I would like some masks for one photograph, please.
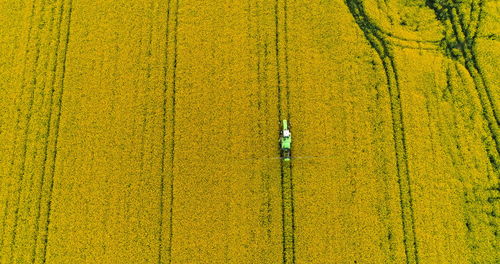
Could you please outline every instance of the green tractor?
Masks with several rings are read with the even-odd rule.
[[[281,156],[283,160],[288,161],[291,159],[291,141],[292,143],[291,133],[288,126],[287,120],[283,120],[282,123],[282,129],[280,133],[280,142]]]

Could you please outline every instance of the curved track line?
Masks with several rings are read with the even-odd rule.
[[[475,27],[463,20],[464,15],[460,9],[459,3],[455,0],[443,2],[435,0],[430,0],[426,2],[428,7],[432,9],[445,27],[448,37],[443,40],[446,45],[448,55],[454,59],[461,62],[465,67],[474,83],[482,109],[482,115],[485,121],[486,126],[489,131],[488,140],[492,142],[492,147],[488,142],[484,142],[485,149],[492,165],[494,169],[499,169],[500,165],[500,153],[499,122],[498,111],[495,105],[495,100],[477,60],[477,55],[475,50],[475,46],[483,12],[484,0],[478,0],[477,16],[475,13],[475,9],[470,11],[470,16],[475,17],[474,21],[477,21]],[[474,32],[469,31],[473,28]],[[454,53],[453,50],[459,51]]]
[[[404,128],[403,112],[400,94],[399,80],[392,52],[384,36],[382,36],[373,22],[365,12],[363,4],[360,0],[345,0],[346,5],[353,16],[355,21],[359,26],[368,42],[377,53],[383,65],[387,81],[388,91],[390,98],[390,104],[392,116],[394,146],[396,158],[396,163],[400,196],[401,215],[403,232],[403,240],[406,258],[406,263],[419,263],[417,238],[416,238],[413,207],[413,202],[407,156],[406,139]]]

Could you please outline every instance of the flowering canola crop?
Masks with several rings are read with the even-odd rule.
[[[441,0],[389,1],[367,0],[323,1],[261,0],[240,1],[158,0],[133,1],[47,0],[16,1],[0,0],[0,167],[0,263],[494,263],[498,260],[499,168],[500,60],[498,0]],[[291,161],[281,160],[278,139],[282,119],[288,120],[293,137]]]

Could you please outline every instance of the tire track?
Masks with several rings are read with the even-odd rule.
[[[386,76],[392,116],[394,146],[396,158],[396,163],[400,196],[401,215],[403,232],[403,240],[406,258],[406,263],[419,263],[418,246],[415,230],[415,225],[413,207],[413,202],[408,164],[402,105],[400,95],[399,79],[392,52],[389,44],[381,33],[377,29],[374,23],[365,12],[363,4],[360,0],[346,0],[345,2],[355,21],[362,31],[366,39],[378,55],[382,63]]]
[[[164,213],[165,207],[164,203],[165,191],[165,175],[166,171],[165,164],[165,158],[167,147],[167,120],[170,119],[172,127],[170,131],[170,148],[169,173],[170,177],[169,188],[170,195],[169,196],[168,240],[166,247],[168,263],[172,263],[173,229],[173,214],[174,192],[174,176],[175,154],[175,121],[176,99],[176,75],[177,53],[178,10],[179,0],[168,0],[167,6],[166,23],[166,43],[164,57],[165,57],[163,91],[163,114],[162,129],[163,133],[162,138],[161,177],[160,183],[161,187],[160,202],[160,218],[159,222],[160,230],[158,240],[159,244],[157,264],[164,263],[163,247],[164,241],[163,227],[164,225]],[[172,38],[172,51],[170,51],[170,38]],[[170,109],[169,108],[168,98],[171,99]],[[176,5],[172,7],[173,3]],[[170,111],[170,117],[168,110]]]
[[[382,175],[383,181],[380,187],[380,191],[385,202],[379,208],[383,217],[381,219],[383,225],[386,226],[386,234],[387,240],[384,242],[388,245],[386,249],[388,254],[387,259],[389,263],[395,263],[396,257],[396,244],[393,238],[394,230],[394,224],[389,220],[392,214],[391,203],[391,196],[390,192],[391,186],[389,177],[390,173],[387,167],[389,160],[386,156],[386,150],[383,147],[375,148],[374,156],[378,157],[377,162],[377,174]],[[386,134],[383,129],[384,120],[383,108],[378,107],[373,110],[375,110],[373,117],[374,124],[372,132],[372,135],[375,135],[371,143],[373,145],[379,145],[384,144]],[[375,86],[376,92],[375,98],[376,104],[382,105],[386,103],[384,100],[381,100],[380,94],[383,93],[382,88],[383,84],[378,84]]]
[[[151,89],[149,82],[151,81],[152,69],[151,61],[152,57],[152,49],[153,27],[155,19],[156,9],[153,1],[149,1],[148,8],[150,9],[151,15],[149,19],[149,25],[146,40],[147,41],[144,54],[143,56],[145,57],[147,62],[146,67],[146,80],[148,81],[148,85],[146,85],[142,91],[148,96]],[[146,141],[147,125],[149,121],[148,116],[149,109],[148,104],[147,96],[142,98],[141,120],[142,118],[140,133],[141,133],[140,146],[140,162],[139,164],[140,178],[144,178],[144,171],[146,154],[145,145]],[[135,94],[137,100],[141,99],[140,93],[141,91],[137,90]],[[126,187],[129,189],[131,187]]]
[[[285,217],[286,219],[285,213],[286,209],[285,202],[285,190],[284,192],[285,187],[284,180],[285,174],[283,166],[283,162],[284,161],[280,160],[280,173],[281,185],[282,207],[282,237],[283,259],[283,263],[287,263],[286,258],[287,260],[287,252],[288,244],[287,246],[286,222]],[[278,115],[278,121],[280,124],[281,120],[281,99],[278,99],[278,106],[279,110]],[[281,82],[279,76],[278,79],[278,98],[281,98]],[[278,151],[280,151],[280,147],[279,146]]]
[[[375,30],[382,35],[384,35],[386,41],[391,44],[395,45],[394,41],[398,41],[406,44],[400,44],[398,45],[404,48],[409,48],[422,49],[422,46],[426,50],[438,50],[441,39],[426,39],[420,38],[422,39],[404,37],[400,36],[389,31],[383,29],[377,26],[373,22],[373,30]],[[382,5],[386,6],[383,10],[387,18],[391,25],[395,24],[391,16],[388,12],[389,6],[386,0],[381,1],[377,0],[377,4],[378,8],[382,10]],[[408,44],[418,44],[420,47],[412,47]]]
[[[290,119],[290,93],[288,84],[289,82],[288,53],[287,49],[288,43],[287,21],[288,5],[287,0],[276,0],[275,5],[275,39],[277,76],[278,114],[278,122],[280,125],[282,118]],[[291,161],[286,163],[280,159],[281,195],[282,193],[282,236],[283,258],[283,263],[295,263],[295,231],[294,208],[293,186],[292,175],[292,168]]]
[[[171,142],[171,158],[170,162],[171,168],[171,172],[170,197],[170,211],[169,224],[170,228],[169,237],[168,253],[169,259],[169,263],[172,263],[172,257],[173,235],[173,214],[174,192],[174,176],[175,154],[175,136],[176,128],[175,124],[176,116],[176,90],[177,56],[177,52],[178,44],[177,46],[178,26],[178,16],[179,0],[176,0],[175,13],[174,34],[173,38],[174,44],[174,48],[173,52],[174,56],[173,61],[172,94],[172,119]]]
[[[402,37],[388,31],[386,31],[378,27],[375,27],[374,30],[377,30],[380,34],[385,35],[386,38],[389,38],[407,42],[420,43],[425,43],[429,45],[439,45],[439,44],[441,40],[436,40],[432,39],[428,40],[424,39],[417,39]]]
[[[63,10],[62,14],[67,14],[60,19],[65,22],[64,23],[65,30],[63,32],[64,39],[63,46],[61,49],[61,56],[62,64],[60,70],[60,78],[58,77],[56,84],[57,86],[53,88],[55,93],[57,89],[56,99],[57,98],[55,107],[56,109],[56,117],[54,121],[53,135],[54,139],[53,152],[50,158],[50,166],[48,166],[50,171],[48,179],[48,189],[47,208],[45,214],[44,224],[43,227],[44,233],[40,235],[40,241],[43,245],[43,249],[41,253],[41,262],[46,263],[49,230],[50,226],[50,218],[52,206],[52,199],[54,184],[54,176],[56,169],[56,164],[58,149],[59,130],[61,117],[63,99],[64,89],[64,82],[66,70],[67,52],[69,44],[72,9],[72,0],[63,0]]]
[[[398,43],[399,42],[391,42],[390,45],[395,46],[402,48],[408,49],[423,50],[430,51],[439,52],[438,47],[428,47],[420,46],[417,42],[417,46],[411,46],[411,43],[410,45]]]
[[[279,47],[279,23],[278,8],[278,4],[279,0],[275,0],[275,52],[277,75],[277,101],[278,119],[277,121],[280,125],[281,119],[281,82],[280,67],[279,52],[280,54]],[[285,242],[285,216],[284,212],[285,210],[283,200],[283,180],[284,176],[283,165],[282,160],[280,160],[280,174],[281,184],[282,206],[282,210],[281,214],[282,222],[282,239],[283,259],[283,263],[285,263],[285,251],[286,247]],[[278,146],[278,153],[280,150],[279,144]],[[279,124],[278,126],[278,134],[279,133]],[[281,153],[278,154],[281,155]]]
[[[267,113],[265,108],[267,96],[263,96],[266,86],[265,82],[268,78],[267,73],[268,70],[266,66],[269,59],[267,38],[263,37],[263,30],[261,27],[260,19],[263,19],[262,8],[259,1],[255,2],[255,6],[251,6],[251,1],[248,1],[248,10],[254,9],[256,13],[254,18],[249,14],[249,34],[248,38],[251,39],[254,33],[256,37],[257,58],[255,67],[257,70],[257,80],[258,88],[256,98],[257,111],[261,114],[261,120],[266,120],[265,116]],[[260,190],[263,194],[263,200],[259,207],[259,218],[261,226],[265,229],[265,237],[268,247],[265,256],[272,254],[268,249],[272,247],[272,197],[270,192],[272,184],[270,174],[261,171],[260,176],[261,183]],[[257,122],[257,132],[259,136],[258,138],[265,138],[264,134],[265,132],[261,122]],[[253,32],[250,25],[255,25],[255,33]],[[266,259],[264,256],[262,259]]]
[[[22,243],[18,242],[33,238],[32,226],[36,229],[38,222],[38,218],[33,210],[36,210],[36,202],[40,197],[42,191],[35,191],[40,189],[43,169],[37,170],[44,167],[44,161],[38,158],[44,156],[45,144],[40,155],[38,150],[37,145],[45,141],[43,138],[47,133],[46,127],[40,126],[42,120],[46,118],[50,109],[50,105],[46,107],[46,100],[49,95],[48,88],[50,73],[49,64],[54,53],[52,49],[52,35],[56,27],[54,24],[54,8],[51,8],[53,3],[51,1],[42,3],[42,19],[39,25],[40,35],[39,45],[42,47],[39,56],[40,58],[35,66],[38,79],[34,85],[35,92],[34,105],[32,109],[33,117],[33,126],[30,133],[33,137],[30,146],[34,147],[29,152],[29,159],[25,162],[28,169],[24,171],[25,176],[22,185],[21,199],[18,206],[20,212],[16,221],[16,228],[14,231],[15,236],[12,242],[17,253],[30,250],[30,247],[35,243]],[[17,257],[19,261],[29,257],[21,253],[21,258]]]
[[[439,133],[442,135],[447,135],[447,131],[451,131],[451,135],[449,141],[442,144],[447,147],[447,152],[450,157],[457,178],[460,182],[462,188],[463,204],[463,216],[465,225],[467,228],[466,242],[468,247],[472,250],[475,246],[470,235],[471,230],[470,225],[472,217],[467,212],[474,212],[475,208],[471,205],[474,201],[470,198],[472,195],[466,183],[470,181],[468,173],[462,173],[468,171],[468,167],[464,166],[464,161],[468,160],[467,159],[468,154],[463,152],[464,147],[460,141],[460,133],[456,132],[462,130],[458,123],[457,117],[456,113],[460,113],[461,109],[457,107],[458,101],[455,88],[454,89],[452,80],[453,76],[450,64],[450,61],[446,68],[446,90],[449,94],[450,100],[455,111],[455,112],[451,118],[452,126],[450,129],[443,128],[438,124]],[[446,119],[444,113],[440,113],[443,119]],[[471,257],[467,261],[473,262]],[[451,63],[456,64],[456,62],[452,62]]]
[[[479,31],[480,22],[482,14],[483,14],[484,2],[482,1],[472,1],[471,4],[469,17],[471,22],[475,22],[474,32],[472,34],[472,39],[475,41],[477,39],[477,35]],[[472,23],[470,23],[467,28],[469,32],[472,27]],[[474,15],[477,8],[477,17],[474,18]]]
[[[26,116],[22,126],[23,130],[23,140],[21,144],[21,152],[18,158],[21,162],[18,169],[20,171],[16,171],[17,180],[16,184],[17,188],[15,192],[17,194],[14,205],[14,222],[10,233],[9,256],[9,260],[13,263],[14,253],[14,247],[17,235],[18,223],[20,206],[21,194],[24,190],[23,185],[25,175],[26,159],[32,117],[34,113],[33,108],[35,97],[35,91],[37,87],[37,78],[38,76],[37,71],[38,61],[40,57],[40,41],[41,30],[40,26],[43,22],[43,14],[45,3],[45,1],[42,1],[40,10],[38,10],[33,14],[37,16],[34,20],[38,22],[38,26],[36,27],[34,43],[34,63],[31,65],[32,69],[30,70],[31,76],[28,83],[27,79],[23,79],[21,90],[21,98],[17,104],[22,104],[22,96],[25,89],[29,86]]]
[[[290,212],[289,221],[292,223],[287,223],[287,225],[291,225],[291,231],[288,232],[289,239],[291,240],[291,251],[292,249],[291,263],[296,263],[295,237],[296,232],[295,215],[295,203],[294,196],[293,173],[293,160],[289,160],[289,179],[284,179],[286,189],[290,193],[284,197],[288,198],[290,201]],[[284,50],[285,72],[285,78],[286,82],[284,87],[286,91],[286,105],[287,109],[286,110],[287,119],[292,124],[291,112],[290,89],[289,84],[290,86],[289,62],[288,57],[288,0],[284,0],[284,43],[285,41]]]
[[[489,263],[493,261],[493,255],[489,259],[487,252],[495,248],[496,244],[487,241],[493,241],[498,235],[497,227],[498,217],[498,213],[495,209],[495,203],[499,198],[498,179],[495,174],[495,170],[480,171],[478,167],[473,168],[479,161],[471,152],[470,148],[467,143],[462,143],[463,138],[462,134],[470,133],[475,134],[468,125],[474,122],[469,116],[471,110],[464,111],[464,106],[473,106],[472,97],[476,96],[459,88],[465,84],[466,78],[460,74],[458,66],[462,63],[451,59],[447,66],[446,76],[447,84],[450,95],[450,102],[456,114],[453,117],[453,126],[450,131],[455,131],[452,136],[454,140],[448,147],[450,156],[456,169],[457,178],[460,182],[462,191],[463,222],[466,231],[465,235],[468,248],[472,254],[469,260],[484,263]],[[457,78],[461,79],[461,83],[453,82]],[[456,133],[456,131],[465,131],[465,133]],[[474,181],[474,185],[466,184]],[[472,176],[479,175],[483,174],[483,177]]]
[[[475,49],[475,45],[483,11],[484,1],[478,0],[477,7],[471,8],[469,16],[473,18],[469,24],[465,21],[463,13],[460,8],[460,4],[455,0],[427,0],[426,5],[433,10],[436,16],[445,27],[445,37],[443,41],[446,50],[446,54],[453,59],[462,63],[467,70],[474,83],[482,109],[482,114],[489,132],[488,138],[484,143],[487,154],[494,169],[498,170],[500,165],[499,151],[500,139],[498,138],[499,130],[499,126],[498,111],[495,107],[495,100],[480,67],[478,63]],[[476,21],[475,26],[471,25]],[[473,33],[470,29],[474,29]]]
[[[35,231],[33,234],[33,244],[31,254],[31,262],[35,263],[36,251],[39,241],[38,237],[39,237],[42,206],[42,200],[43,192],[46,181],[46,170],[48,154],[50,142],[49,138],[52,130],[52,126],[53,112],[52,110],[54,101],[55,85],[55,77],[57,69],[57,62],[59,55],[59,49],[61,37],[60,38],[61,32],[62,18],[64,6],[62,2],[59,11],[59,16],[55,18],[58,20],[58,24],[53,27],[58,29],[57,30],[55,42],[55,48],[53,57],[52,62],[48,65],[53,65],[53,66],[49,74],[50,81],[49,82],[48,89],[50,89],[49,96],[49,102],[48,106],[49,108],[44,140],[43,159],[41,166],[41,181],[38,190],[38,198],[35,207],[36,207],[35,226]],[[51,152],[54,152],[53,147],[51,145]]]
[[[5,200],[4,207],[3,207],[4,209],[2,213],[2,227],[0,235],[0,252],[4,251],[3,250],[4,239],[4,235],[6,223],[7,213],[9,209],[8,196],[8,194],[7,193]],[[1,256],[0,259],[1,260],[2,260]]]
[[[25,79],[28,63],[29,45],[31,42],[33,27],[35,12],[35,1],[33,1],[31,6],[31,10],[29,18],[29,22],[27,31],[27,40],[23,50],[24,52],[24,65],[22,71],[21,91],[17,100],[16,105],[19,105],[22,100],[22,92],[25,85],[26,79]],[[0,253],[3,252],[3,248],[5,240],[4,236],[6,232],[7,218],[10,207],[9,201],[10,197],[10,193],[8,193],[6,197],[4,205],[4,209],[2,219],[2,232],[0,236]],[[15,133],[14,142],[14,147],[12,151],[10,163],[10,167],[7,176],[12,175],[16,153],[16,146],[18,139],[19,133]],[[20,114],[21,110],[19,107],[16,122],[14,129],[19,128],[21,118]],[[0,261],[3,259],[0,255]]]
[[[165,167],[164,165],[165,161],[166,147],[166,133],[167,101],[167,78],[168,48],[169,25],[170,17],[170,12],[171,2],[172,1],[168,0],[167,4],[166,17],[166,41],[165,52],[164,56],[166,60],[163,69],[164,74],[163,89],[162,122],[162,148],[160,170],[160,215],[159,228],[160,226],[159,239],[158,237],[159,242],[158,257],[157,262],[158,264],[162,263],[163,232],[163,217],[164,205],[163,201],[165,185],[164,178]]]

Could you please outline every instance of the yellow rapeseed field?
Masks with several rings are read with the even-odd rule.
[[[433,0],[393,1],[363,0],[311,1],[284,0],[214,1],[190,0],[99,1],[81,0],[0,0],[0,255],[0,264],[23,263],[256,263],[408,263],[497,263],[500,259],[499,215],[500,207],[500,85],[500,2],[492,0]],[[281,121],[288,120],[293,137],[291,161],[281,160],[279,142]]]

